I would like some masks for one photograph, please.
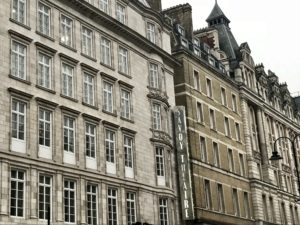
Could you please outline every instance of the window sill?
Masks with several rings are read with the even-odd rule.
[[[225,135],[226,138],[231,139],[232,139],[232,137],[228,135]]]
[[[116,70],[110,65],[108,65],[102,62],[100,62],[100,66],[101,65],[114,71]]]
[[[197,124],[204,126],[205,126],[205,123],[202,121],[197,121]]]
[[[96,106],[88,104],[89,103],[82,102],[82,105],[95,109],[95,110],[99,110],[100,109]]]
[[[79,101],[76,99],[71,97],[61,94],[60,95],[60,96],[67,99],[77,103]]]
[[[61,42],[59,42],[60,45],[74,52],[78,52],[77,51],[76,49]]]
[[[42,86],[38,85],[35,86],[40,89],[48,92],[52,94],[56,94],[56,92],[54,90],[46,88]]]
[[[216,134],[217,133],[219,132],[215,129],[217,128],[210,128],[212,132],[213,130]]]
[[[22,79],[18,77],[14,76],[10,74],[9,73],[9,77],[16,80],[26,84],[29,85],[31,85],[31,82],[27,80]]]
[[[10,18],[9,20],[14,23],[23,27],[26,29],[31,30],[31,28],[25,24],[22,23],[17,21],[17,20]]]
[[[87,55],[83,53],[81,53],[81,55],[95,62],[97,62],[97,59],[96,59],[91,56]]]
[[[115,112],[110,112],[104,109],[102,109],[102,112],[112,116],[117,117],[117,113]]]
[[[36,31],[37,34],[52,41],[54,42],[55,41],[54,38],[51,37],[47,35],[40,32],[41,31]]]
[[[118,73],[130,79],[132,79],[132,75],[131,77],[130,75],[120,71],[118,71]]]
[[[126,118],[121,116],[120,118],[125,121],[132,123],[133,123],[135,122],[131,119]]]

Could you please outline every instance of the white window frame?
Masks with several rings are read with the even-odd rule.
[[[39,141],[39,154],[38,152],[39,157],[50,159],[52,159],[52,112],[49,110],[39,107],[38,127]],[[46,136],[46,132],[50,133],[49,134],[49,144],[47,144],[45,143],[47,138]],[[42,127],[43,129],[40,128]],[[41,136],[42,133],[42,138]],[[42,144],[41,142],[42,139]],[[47,128],[48,126],[48,130]]]
[[[69,116],[65,115],[63,117],[63,140],[64,158],[64,162],[72,164],[75,164],[75,147],[76,147],[75,143],[76,139],[75,141],[76,136],[75,131],[76,128],[75,119]],[[67,136],[66,136],[68,141],[67,145],[67,149],[65,149],[65,142],[64,144],[65,138],[65,134],[67,134]],[[72,141],[73,139],[73,150],[71,147]]]
[[[245,169],[244,158],[243,154],[239,153],[239,158],[240,170],[240,174],[241,176],[245,176],[245,171],[246,173]]]
[[[125,48],[121,46],[119,46],[118,51],[118,68],[119,72],[123,73],[128,75],[129,73],[129,51]]]
[[[107,221],[108,219],[107,224],[110,225],[114,225],[118,224],[118,192],[116,189],[112,188],[108,188],[107,191],[107,214],[108,212]],[[108,209],[114,209],[116,210],[111,211]]]
[[[94,106],[95,104],[95,80],[94,76],[86,72],[83,72],[84,76],[84,103]]]
[[[99,0],[99,6],[100,10],[108,14],[109,14],[109,0]]]
[[[156,130],[161,130],[162,128],[162,123],[161,106],[159,104],[153,103],[152,108],[153,124],[153,129]]]
[[[149,84],[151,88],[160,89],[159,75],[158,68],[159,68],[157,64],[151,63],[149,63]]]
[[[214,130],[216,130],[216,123],[215,114],[215,110],[211,109],[209,109],[209,114],[210,124],[210,128]]]
[[[130,225],[131,225],[136,222],[136,194],[133,192],[127,192],[126,195],[126,201],[127,217],[127,224]]]
[[[63,62],[62,63],[62,94],[71,98],[74,98],[74,73],[75,69],[74,66],[72,66]]]
[[[121,117],[125,118],[130,120],[131,118],[131,92],[127,90],[123,89],[121,89]]]
[[[126,7],[119,3],[116,3],[116,19],[120,22],[124,24],[126,23]]]
[[[219,167],[220,167],[220,156],[219,147],[218,143],[214,142],[212,142],[213,150],[213,162],[214,166]]]
[[[226,106],[227,108],[227,100],[226,89],[223,87],[221,87],[221,101],[222,105]]]
[[[27,21],[27,0],[12,0],[12,13],[12,19],[22,24],[26,25]],[[22,11],[21,7],[23,7],[24,12],[23,10],[23,15],[21,15]],[[22,5],[23,3],[23,6]]]
[[[38,23],[38,31],[47,36],[51,36],[51,8],[43,3],[42,2],[38,2],[38,15],[37,19]]]
[[[123,138],[124,156],[125,173],[125,177],[132,178],[134,178],[134,162],[133,158],[134,150],[134,142],[133,137],[132,137],[128,135],[124,135]]]
[[[206,87],[207,95],[209,98],[213,98],[213,93],[212,84],[212,80],[208,78],[206,78]]]
[[[201,136],[199,138],[200,153],[200,157],[201,161],[206,162],[207,162],[207,151],[206,138]]]
[[[229,118],[228,117],[224,117],[224,132],[225,136],[230,137],[231,136],[230,123]]]
[[[12,141],[11,146],[11,150],[17,152],[26,153],[26,130],[27,122],[26,124],[27,114],[27,104],[24,102],[14,98],[12,98],[11,107],[11,127],[12,133],[11,137]],[[14,131],[13,126],[14,123],[16,123],[16,131],[17,136],[13,136]],[[23,131],[23,138],[20,138],[20,130],[23,127],[24,130],[21,131],[21,134]],[[22,106],[24,110],[24,112],[20,111],[20,104],[24,105]],[[16,103],[16,107],[15,111],[13,108],[15,102]],[[14,116],[12,115],[16,115],[16,121],[13,121]],[[22,122],[23,119],[23,124]]]
[[[40,51],[38,53],[38,85],[45,88],[50,89],[52,89],[52,57]]]
[[[61,18],[60,16],[61,22],[60,20],[61,24],[60,29],[61,29],[60,38],[60,42],[65,45],[68,46],[73,47],[73,20],[66,16],[62,14],[61,13]]]
[[[20,42],[15,40],[12,40],[11,43],[11,75],[15,77],[19,78],[23,80],[26,80],[27,76],[27,46]]]
[[[146,26],[147,34],[147,39],[151,42],[155,44],[156,42],[155,26],[155,24],[150,22],[147,22]]]
[[[113,113],[114,111],[114,102],[113,93],[114,85],[112,83],[105,81],[103,81],[103,109],[108,112]]]
[[[98,223],[98,189],[97,185],[91,184],[88,183],[86,187],[86,199],[87,205],[86,210],[87,210],[86,214],[87,220],[87,225],[97,225]],[[94,205],[97,208],[93,208]],[[90,215],[89,213],[90,210]]]
[[[157,180],[157,184],[160,186],[165,186],[166,184],[166,173],[165,162],[165,158],[164,153],[165,155],[165,149],[163,147],[159,146],[155,146],[155,160]]]
[[[100,40],[100,52],[101,50],[100,58],[100,62],[103,64],[111,67],[112,65],[112,42],[108,39],[102,36]]]
[[[105,131],[105,141],[106,159],[106,169],[107,173],[114,174],[116,174],[116,132],[110,129],[106,128]]]
[[[86,122],[85,125],[85,149],[86,163],[86,167],[92,169],[97,169],[97,163],[96,159],[97,157],[96,151],[97,153],[97,138],[96,140],[97,134],[96,129],[96,125],[92,124],[93,123]]]
[[[25,209],[26,191],[26,173],[23,171],[18,169],[12,168],[10,171],[10,216],[13,217],[25,218],[25,214],[26,210]],[[12,215],[12,193],[13,191],[12,186],[12,182],[14,182],[16,183],[15,187],[16,187],[15,191],[16,193],[15,202],[16,214]],[[18,205],[18,201],[21,200],[22,202],[22,215],[19,216],[18,213],[18,208],[20,208]],[[19,187],[19,183],[22,184],[23,184],[23,189],[20,191],[23,191],[23,193],[20,199],[18,193],[20,192]],[[16,177],[12,177],[12,171],[16,171]],[[19,178],[19,173],[23,173],[23,179],[21,178]]]
[[[82,53],[85,55],[92,57],[93,55],[93,31],[90,29],[84,26],[82,26],[81,31],[81,37]]]
[[[168,200],[165,198],[160,198],[159,201],[159,215],[160,225],[167,225],[169,224],[168,207]]]
[[[66,192],[67,192],[69,197],[67,198],[68,204],[68,206],[67,206],[64,204],[64,222],[67,223],[76,223],[76,182],[72,180],[64,180],[64,185],[63,189],[64,193],[63,192],[64,199],[64,203],[66,202]],[[74,221],[70,221],[70,215],[71,217],[70,210],[71,206],[72,208],[70,201],[70,193],[72,193],[73,191],[74,197]],[[65,208],[68,207],[69,208],[68,212],[69,220],[66,221],[66,213]],[[71,185],[72,182],[74,187],[75,188],[70,187]],[[65,186],[66,182],[68,183],[68,187]]]
[[[50,221],[52,217],[52,177],[45,175],[40,174],[39,176],[39,180],[38,184],[39,188],[38,187],[39,192],[38,199],[38,214],[39,220],[48,220],[48,208],[46,208],[46,205],[50,205]],[[43,203],[44,210],[41,210],[40,208],[41,202],[40,194],[41,196],[40,189],[43,188],[43,200],[42,205]],[[46,200],[45,202],[46,197],[45,195],[46,189],[49,189],[49,203],[47,204]],[[43,211],[43,218],[40,217],[40,211]],[[50,183],[46,183],[46,178],[48,178],[50,179]],[[42,182],[41,181],[41,177],[43,177]]]
[[[235,171],[234,159],[233,150],[229,148],[228,149],[228,159],[229,171],[234,173]]]
[[[197,114],[197,121],[201,123],[205,122],[204,121],[203,107],[201,102],[197,102],[196,104]]]
[[[236,136],[236,140],[240,142],[241,142],[241,135],[240,124],[236,122],[235,124]]]

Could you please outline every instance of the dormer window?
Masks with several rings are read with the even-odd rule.
[[[194,54],[200,57],[201,56],[200,51],[201,50],[197,47],[194,47]]]
[[[210,51],[210,48],[208,44],[204,43],[203,47],[205,52],[207,52],[209,55]]]
[[[200,46],[200,41],[199,40],[195,38],[193,41],[193,44],[198,47]]]
[[[181,36],[185,36],[185,31],[183,27],[179,25],[177,25],[177,30],[179,34],[180,32]]]
[[[181,37],[181,41],[182,47],[183,45],[186,49],[188,46],[188,41],[182,38]]]
[[[210,57],[209,58],[209,64],[213,66],[215,66],[215,62],[216,63],[215,61],[216,60]]]

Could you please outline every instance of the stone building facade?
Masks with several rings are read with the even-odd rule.
[[[132,224],[137,221],[150,224],[178,224],[178,212],[173,143],[172,139],[170,110],[175,104],[173,81],[173,67],[179,63],[171,56],[170,37],[171,28],[159,13],[161,5],[156,1],[134,0],[81,0],[9,0],[1,2],[0,11],[1,16],[0,35],[1,44],[0,69],[1,73],[0,94],[1,109],[0,120],[0,224],[47,224],[49,210],[52,225],[72,224],[105,224],[109,225],[124,224]]]
[[[195,218],[192,223],[197,224],[255,224],[260,225],[281,224],[296,225],[300,224],[299,217],[299,195],[291,143],[286,139],[279,139],[276,148],[284,158],[278,162],[270,162],[276,139],[283,136],[292,138],[299,134],[300,123],[299,98],[292,97],[285,83],[279,83],[278,77],[271,70],[266,73],[263,64],[255,65],[248,43],[238,44],[229,26],[230,22],[216,2],[212,11],[207,19],[208,27],[194,31],[192,21],[191,8],[190,4],[180,5],[164,10],[165,14],[173,20],[172,54],[182,63],[182,67],[175,68],[175,86],[176,104],[187,106],[187,120],[191,161],[191,175],[193,182]],[[295,141],[296,148],[299,155],[299,142]]]

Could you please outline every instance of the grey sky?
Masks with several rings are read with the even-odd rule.
[[[231,20],[230,27],[238,43],[247,42],[252,50],[252,55],[256,64],[263,63],[266,71],[270,68],[279,78],[280,83],[287,82],[290,92],[292,93],[300,91],[300,25],[299,27],[300,4],[300,0],[218,0],[219,5],[227,17]],[[193,12],[193,16],[194,30],[207,26],[205,21],[215,4],[215,0],[162,0],[163,8],[168,8],[179,4],[188,3],[192,6]]]

